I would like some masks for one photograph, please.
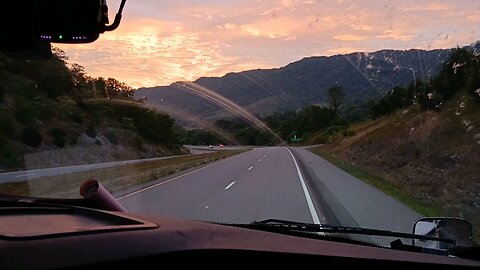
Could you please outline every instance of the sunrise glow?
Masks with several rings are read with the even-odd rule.
[[[135,87],[165,85],[181,80],[194,80],[202,76],[221,76],[227,73],[250,69],[280,67],[304,57],[386,49],[402,49],[419,48],[423,49],[446,48],[469,44],[480,39],[480,1],[474,0],[443,1],[439,0],[413,1],[379,0],[338,0],[334,1],[294,0],[283,0],[279,1],[261,0],[227,1],[223,0],[201,1],[175,1],[127,0],[123,23],[117,31],[102,35],[97,42],[87,45],[59,45],[70,56],[70,61],[83,65],[91,76],[114,77]],[[112,19],[119,0],[109,1]]]

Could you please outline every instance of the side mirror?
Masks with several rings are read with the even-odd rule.
[[[414,223],[413,230],[413,234],[435,237],[443,239],[447,239],[455,241],[454,245],[443,242],[427,240],[413,240],[413,245],[425,248],[440,249],[447,249],[453,246],[463,245],[472,245],[473,234],[472,225],[467,220],[459,218],[435,217],[430,218],[420,218]]]

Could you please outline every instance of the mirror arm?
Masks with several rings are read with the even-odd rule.
[[[112,31],[118,28],[120,24],[122,18],[122,14],[126,0],[122,0],[118,13],[116,14],[114,22],[110,25],[106,25],[104,29],[104,31]]]

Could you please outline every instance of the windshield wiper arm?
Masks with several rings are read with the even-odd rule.
[[[395,232],[386,230],[372,229],[358,228],[354,227],[336,226],[295,222],[285,220],[273,219],[266,219],[268,220],[256,221],[249,224],[235,225],[239,227],[263,229],[269,230],[273,229],[288,230],[306,232],[334,233],[363,235],[378,236],[395,237],[413,239],[422,240],[426,240],[450,243],[451,244],[455,244],[455,240],[440,238],[409,233]]]

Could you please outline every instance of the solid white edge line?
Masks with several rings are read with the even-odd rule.
[[[314,224],[321,224],[314,206],[311,197],[309,193],[302,174],[299,167],[297,162],[293,154],[289,148],[285,148],[290,154],[293,160],[302,186],[307,203],[311,216],[313,220]]]
[[[236,182],[235,181],[231,182],[227,187],[226,185],[225,190],[229,190]]]
[[[115,199],[120,200],[129,197],[148,190],[155,188],[161,185],[165,184],[183,177],[194,173],[204,169],[215,165],[220,163],[224,161],[225,160],[221,160],[219,161],[205,166],[192,171],[186,173],[175,177],[166,181],[155,184],[133,192],[122,196]]]

